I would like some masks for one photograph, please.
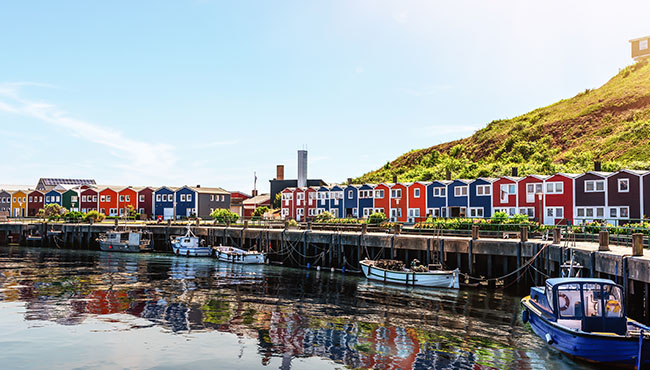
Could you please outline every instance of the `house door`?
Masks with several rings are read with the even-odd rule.
[[[564,214],[563,213],[563,207],[547,207],[546,209],[545,207],[544,220],[544,224],[549,225],[555,225],[563,221]]]

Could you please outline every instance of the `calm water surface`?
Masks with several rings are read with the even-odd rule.
[[[459,291],[404,288],[372,283],[361,277],[325,271],[307,271],[270,266],[237,266],[211,260],[160,255],[142,255],[0,246],[0,369],[87,369],[120,368],[143,369],[334,369],[357,368],[387,369],[582,369],[589,365],[574,362],[546,347],[519,319],[519,298],[496,291],[469,288]]]

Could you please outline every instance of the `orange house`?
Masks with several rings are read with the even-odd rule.
[[[390,189],[388,185],[383,183],[377,185],[374,190],[374,212],[381,212],[388,216],[390,212]]]
[[[407,187],[403,184],[398,183],[390,185],[390,220],[394,222],[407,222],[407,210],[408,206],[407,195]]]
[[[418,182],[414,182],[408,186],[408,205],[407,222],[412,223],[423,221],[426,219],[426,185],[422,183]]]
[[[124,215],[128,206],[132,206],[134,210],[138,211],[137,210],[137,193],[135,189],[128,187],[130,188],[125,188],[119,191],[118,196],[118,207],[120,216]]]
[[[98,205],[100,214],[101,213],[107,216],[118,216],[118,193],[114,190],[110,188],[103,188],[99,193],[99,201]]]
[[[26,217],[27,213],[27,195],[25,191],[19,190],[12,193],[12,213],[13,217]]]

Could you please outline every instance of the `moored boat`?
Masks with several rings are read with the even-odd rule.
[[[151,234],[143,231],[120,231],[114,230],[100,235],[96,240],[97,240],[102,251],[119,252],[129,252],[134,253],[148,251],[152,250],[151,243]]]
[[[214,248],[216,256],[220,261],[236,263],[241,264],[261,264],[265,263],[265,254],[261,252],[257,251],[248,251],[241,249],[228,246],[219,246]]]
[[[451,288],[459,289],[459,277],[460,273],[458,269],[454,270],[446,270],[416,271],[402,268],[395,270],[382,267],[379,261],[365,259],[359,263],[364,274],[368,279],[398,284],[428,287]]]
[[[191,231],[191,227],[188,225],[186,234],[182,236],[176,236],[172,237],[171,242],[173,252],[177,255],[188,256],[208,257],[212,255],[212,248],[205,245],[205,240],[198,237]]]
[[[588,361],[610,366],[647,366],[650,362],[650,347],[647,342],[650,337],[650,328],[626,317],[623,288],[609,279],[583,278],[549,278],[544,287],[532,287],[529,296],[523,298],[521,302],[523,307],[522,320],[529,323],[534,332],[555,349],[574,357]]]

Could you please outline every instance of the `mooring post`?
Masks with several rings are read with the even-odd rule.
[[[444,239],[438,239],[439,251],[439,263],[442,265],[444,265],[445,259],[444,243]]]
[[[468,271],[470,276],[473,275],[473,260],[472,256],[473,248],[473,240],[469,240],[468,243]]]
[[[390,258],[391,260],[394,259],[394,240],[396,235],[395,234],[391,236],[390,247]]]
[[[609,232],[605,230],[601,230],[599,233],[599,246],[598,250],[601,251],[609,251]]]
[[[360,234],[357,239],[357,255],[356,262],[355,266],[359,267],[358,264],[359,261],[361,261],[361,240],[363,236]]]
[[[307,258],[308,240],[309,229],[304,232],[303,239],[303,249],[302,262],[303,266],[307,265]]]
[[[596,252],[591,252],[590,255],[590,277],[593,278],[595,277],[595,260]]]
[[[636,233],[632,234],[632,255],[635,256],[643,256],[643,239],[644,235],[641,233]]]
[[[521,267],[521,262],[522,246],[522,242],[518,242],[520,243],[517,243],[516,260],[517,276],[517,282],[519,285],[519,281],[521,273],[520,269]]]
[[[334,234],[330,234],[330,239],[328,251],[328,267],[333,267],[332,264],[332,258],[333,240]]]
[[[478,240],[479,238],[479,231],[480,229],[478,225],[472,225],[471,228],[471,239],[474,240]]]
[[[552,237],[553,235],[553,244],[560,244],[561,240],[561,229],[557,227],[556,226],[553,230]]]
[[[427,244],[426,255],[426,265],[428,266],[431,262],[430,263],[431,257],[431,239],[427,239],[426,244]]]
[[[528,241],[528,236],[529,230],[527,226],[522,226],[520,230],[520,239],[523,243],[524,242]]]
[[[621,272],[623,280],[624,296],[624,307],[628,307],[629,298],[628,275],[628,258],[630,257],[624,256],[622,259],[622,270]]]

